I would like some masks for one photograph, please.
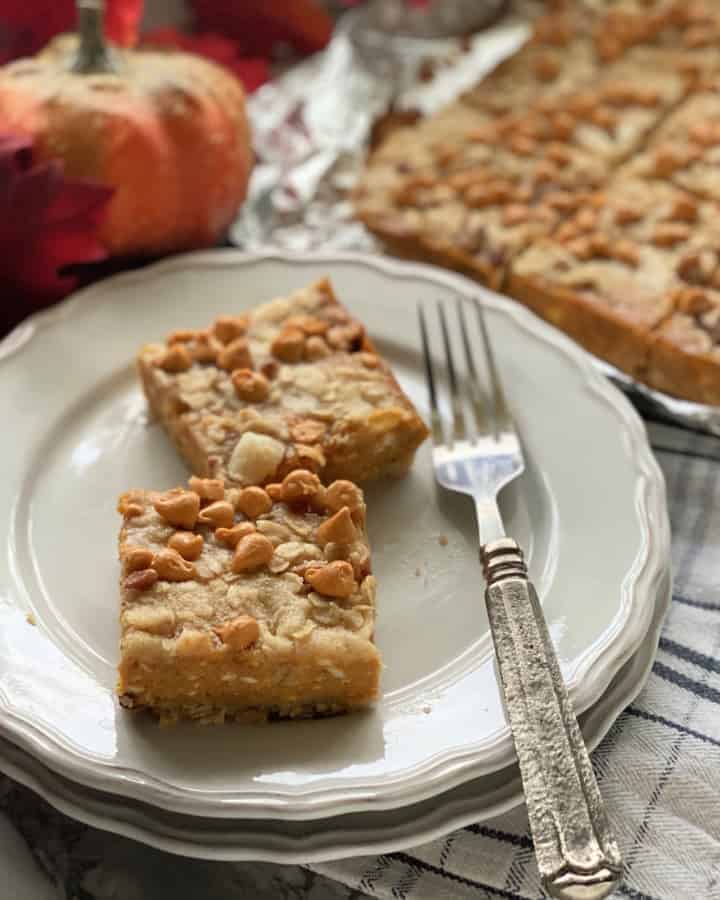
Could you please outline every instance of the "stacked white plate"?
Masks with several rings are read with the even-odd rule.
[[[0,409],[6,437],[0,452],[0,540],[9,550],[0,562],[0,768],[79,819],[169,850],[210,858],[314,861],[406,847],[522,802],[511,739],[499,693],[485,611],[473,511],[468,501],[436,492],[426,445],[407,479],[367,485],[370,535],[380,589],[377,640],[386,664],[382,699],[371,713],[325,720],[249,726],[159,728],[152,720],[120,710],[113,695],[118,642],[115,498],[130,487],[166,488],[182,482],[188,475],[158,425],[148,421],[132,360],[138,347],[176,328],[203,326],[218,314],[239,311],[329,274],[342,301],[361,319],[421,412],[427,410],[414,306],[456,296],[482,298],[507,393],[523,438],[528,470],[501,498],[508,531],[523,545],[588,743],[594,747],[642,685],[651,665],[670,592],[669,537],[663,482],[636,413],[573,343],[514,303],[437,269],[350,254],[291,258],[219,251],[186,256],[102,282],[25,323],[0,344]]]

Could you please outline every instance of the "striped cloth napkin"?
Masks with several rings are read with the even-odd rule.
[[[620,717],[593,756],[594,767],[625,861],[625,881],[614,897],[638,900],[715,900],[720,894],[720,439],[650,422],[647,430],[666,479],[673,539],[674,599],[662,632],[658,654],[645,689]],[[526,813],[522,807],[493,820],[474,825],[408,851],[315,865],[307,868],[347,885],[349,897],[366,896],[402,900],[453,900],[495,898],[531,900],[542,897]]]

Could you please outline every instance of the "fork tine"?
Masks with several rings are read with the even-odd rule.
[[[474,414],[478,437],[490,432],[483,400],[483,392],[469,341],[467,324],[462,301],[459,295],[456,299],[456,312],[461,334],[467,368],[469,376],[471,400],[470,404]]]
[[[423,307],[418,305],[418,313],[427,383],[431,410],[431,425],[434,445],[441,445],[445,443],[443,428],[438,406],[436,387],[433,369],[426,323]]]
[[[464,411],[457,378],[444,308],[439,300],[437,306],[441,328],[451,395],[452,423],[452,440],[464,440],[466,435]]]
[[[501,381],[497,369],[493,352],[486,325],[482,304],[476,299],[475,303],[479,327],[487,363],[488,373],[490,378],[493,402],[493,429],[497,440],[500,430],[512,430],[512,420],[507,405]]]

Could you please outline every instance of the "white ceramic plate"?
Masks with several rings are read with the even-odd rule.
[[[436,269],[360,256],[252,257],[231,251],[189,255],[100,283],[16,330],[0,348],[0,413],[10,439],[0,449],[0,542],[9,549],[0,566],[0,732],[58,773],[93,788],[132,797],[174,811],[205,816],[311,818],[408,805],[513,763],[514,753],[496,681],[484,606],[472,509],[464,498],[437,495],[432,477],[429,446],[424,447],[409,478],[368,487],[370,533],[380,587],[378,641],[386,663],[383,699],[372,713],[324,721],[277,724],[270,728],[163,729],[119,710],[113,695],[117,649],[116,495],[129,487],[170,487],[188,474],[157,425],[149,424],[131,360],[138,346],[176,327],[201,326],[220,312],[238,311],[328,273],[345,303],[365,324],[414,401],[426,408],[414,306],[419,301],[482,293],[473,283]],[[502,498],[508,529],[525,547],[576,708],[583,711],[594,704],[646,634],[668,555],[669,538],[663,483],[637,414],[570,341],[515,304],[485,292],[489,328],[526,448],[527,472]]]
[[[61,811],[88,824],[180,855],[217,860],[260,860],[290,864],[317,863],[347,857],[404,850],[438,838],[454,830],[500,814],[522,802],[523,793],[516,765],[471,781],[437,797],[394,810],[350,814],[327,819],[298,822],[204,818],[168,813],[158,808],[85,788],[54,773],[21,749],[0,738],[0,770],[37,792]],[[650,628],[637,651],[618,673],[596,705],[580,717],[581,726],[588,747],[594,749],[609,730],[618,714],[638,695],[651,670],[665,613],[669,607],[671,582],[669,572],[658,593],[654,615]]]

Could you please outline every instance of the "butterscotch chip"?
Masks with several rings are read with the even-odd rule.
[[[247,339],[243,337],[237,337],[221,349],[217,356],[217,363],[218,367],[229,372],[238,369],[252,369],[252,359]]]
[[[589,238],[585,237],[580,237],[567,242],[566,244],[567,248],[577,259],[585,261],[591,259],[595,255],[593,247]]]
[[[215,363],[219,352],[222,348],[222,344],[211,335],[205,332],[199,332],[191,344],[189,348],[191,356],[194,361],[202,364]]]
[[[609,258],[612,254],[610,241],[606,235],[601,233],[590,235],[589,240],[593,256]]]
[[[331,351],[326,342],[322,337],[314,335],[307,338],[304,348],[304,358],[308,361],[316,361],[330,356]]]
[[[252,370],[246,368],[233,371],[231,375],[232,382],[238,396],[243,400],[253,403],[262,402],[267,398],[270,390],[270,386],[268,380],[260,373],[253,372]]]
[[[174,550],[182,556],[185,560],[192,561],[196,561],[202,552],[204,541],[202,535],[187,531],[178,531],[169,538],[168,547]]]
[[[243,336],[246,332],[248,323],[246,317],[240,316],[221,316],[216,319],[212,327],[212,331],[215,337],[223,344],[228,344],[239,337]]]
[[[548,55],[539,56],[535,62],[534,69],[536,77],[541,81],[546,82],[553,81],[558,75],[560,71],[560,65],[555,58]]]
[[[682,197],[677,200],[674,205],[670,217],[673,220],[691,223],[696,221],[698,216],[698,207],[695,201],[688,197]]]
[[[224,499],[225,493],[224,482],[220,479],[216,479],[200,478],[196,476],[191,476],[188,481],[190,490],[196,493],[203,500],[209,500],[214,501]]]
[[[371,369],[376,369],[380,366],[380,361],[378,357],[375,353],[367,352],[359,353],[358,357],[364,368]],[[304,441],[307,443],[312,443],[312,441]]]
[[[533,176],[536,182],[540,184],[557,181],[557,168],[555,163],[549,159],[545,159],[538,163],[535,167],[533,172]]]
[[[628,207],[619,207],[615,213],[615,223],[622,225],[631,224],[641,220],[643,216],[642,213],[635,209]]]
[[[566,244],[580,235],[581,230],[573,220],[562,224],[555,233],[555,236],[559,243]]]
[[[329,543],[348,544],[353,543],[357,538],[357,530],[353,521],[350,510],[346,505],[320,525],[317,530],[317,538],[322,547]]]
[[[657,107],[661,101],[661,97],[659,92],[651,88],[636,88],[634,96],[634,104],[648,108]]]
[[[671,175],[676,171],[684,167],[686,162],[685,158],[677,151],[669,146],[658,148],[655,153],[654,164],[655,174],[662,177]]]
[[[197,520],[200,507],[200,497],[194,492],[177,488],[156,496],[154,503],[154,509],[170,524],[188,530],[192,530]]]
[[[640,257],[638,246],[633,242],[626,240],[620,240],[613,243],[610,249],[610,255],[615,258],[633,267],[638,266]]]
[[[720,124],[711,122],[699,122],[690,127],[688,133],[689,138],[704,147],[709,147],[714,146],[720,143]]]
[[[349,481],[345,480],[336,480],[327,487],[325,494],[325,502],[328,509],[334,513],[345,507],[349,509],[355,519],[358,514],[364,513],[364,503],[362,491],[356,485]]]
[[[246,649],[256,642],[260,635],[260,629],[257,620],[250,616],[240,616],[213,629],[220,639],[222,643],[234,650],[242,650]]]
[[[192,358],[187,348],[183,344],[177,343],[167,348],[162,354],[153,360],[153,364],[164,371],[170,373],[178,373],[188,370],[192,365]]]
[[[553,209],[564,212],[573,210],[577,206],[578,200],[576,196],[566,191],[554,191],[548,193],[544,199],[544,203]]]
[[[135,571],[128,575],[124,580],[123,585],[127,590],[140,591],[146,590],[153,586],[158,581],[159,577],[158,573],[154,569],[148,568]]]
[[[684,46],[690,49],[696,49],[710,46],[714,44],[717,38],[707,27],[699,26],[687,30],[684,34],[682,40]]]
[[[276,358],[287,363],[295,363],[301,361],[304,354],[306,337],[302,330],[298,328],[288,327],[283,330],[275,339],[271,345],[271,351]]]
[[[153,568],[157,573],[160,579],[171,581],[186,581],[194,578],[196,573],[193,564],[184,559],[176,549],[166,548],[155,553],[153,564]]]
[[[556,142],[552,142],[547,147],[545,151],[547,158],[558,164],[565,165],[569,164],[572,158],[572,154],[568,147]]]
[[[299,315],[297,316],[292,316],[286,320],[286,327],[298,328],[308,336],[325,334],[329,326],[328,322],[315,316],[305,315]]]
[[[617,36],[608,34],[596,39],[596,51],[599,58],[605,62],[611,62],[618,59],[623,53],[625,49],[624,42]]]
[[[120,557],[123,562],[125,570],[129,573],[139,570],[151,568],[153,561],[154,554],[151,550],[145,547],[126,545],[120,547]]]
[[[277,362],[273,360],[270,360],[262,364],[260,368],[261,373],[270,381],[273,381],[277,376],[279,367]]]
[[[692,252],[680,259],[677,264],[676,269],[677,274],[688,283],[704,285],[709,284],[714,272],[717,267],[717,259],[715,255],[712,251],[707,251],[703,252]]]
[[[142,507],[135,503],[128,501],[124,501],[122,498],[118,506],[118,511],[126,518],[132,518],[141,515],[143,511]]]
[[[195,330],[184,329],[180,329],[172,332],[167,336],[166,343],[170,345],[177,343],[187,343],[196,339],[197,333]]]
[[[685,287],[678,290],[674,295],[674,299],[678,310],[693,315],[700,315],[713,307],[713,305],[706,292],[699,288]]]
[[[530,209],[527,205],[521,204],[510,204],[503,210],[502,219],[504,225],[511,227],[526,223],[530,216]]]
[[[652,237],[652,241],[656,246],[663,247],[671,247],[679,243],[688,239],[690,232],[689,226],[683,223],[675,223],[669,222],[657,226]]]
[[[519,156],[533,156],[537,151],[537,144],[532,139],[525,137],[519,136],[510,141],[510,149]]]
[[[237,498],[236,503],[237,508],[245,515],[253,519],[270,511],[272,507],[273,502],[266,490],[253,486],[242,489]]]
[[[290,503],[303,502],[308,502],[317,494],[321,486],[320,482],[316,474],[306,470],[297,470],[288,474],[284,479],[282,483],[282,497],[285,501]]]
[[[235,525],[231,528],[219,528],[215,530],[214,534],[217,540],[231,547],[236,547],[240,540],[250,534],[254,533],[255,529],[255,524],[248,522],[243,522]]]
[[[584,231],[589,231],[594,229],[597,224],[597,212],[591,209],[582,209],[577,215],[574,220],[579,228]]]
[[[283,498],[283,484],[273,483],[265,486],[265,490],[273,501],[281,501]]]
[[[583,118],[587,117],[596,109],[598,101],[595,95],[588,93],[579,93],[571,97],[566,101],[565,105],[568,111],[572,114]]]
[[[308,567],[305,572],[305,579],[317,593],[336,598],[346,598],[352,595],[356,587],[352,565],[344,560],[337,560],[324,565],[313,565]]]
[[[573,116],[565,112],[560,112],[554,114],[551,118],[551,125],[554,137],[561,141],[568,141],[572,136],[576,127],[576,121]]]
[[[228,528],[232,526],[234,519],[234,509],[232,504],[227,501],[223,500],[214,502],[202,509],[198,515],[198,523],[212,526],[214,529],[221,528]]]
[[[274,549],[272,542],[262,534],[252,533],[242,538],[236,546],[231,566],[233,572],[238,573],[253,571],[265,566],[272,560]]]

